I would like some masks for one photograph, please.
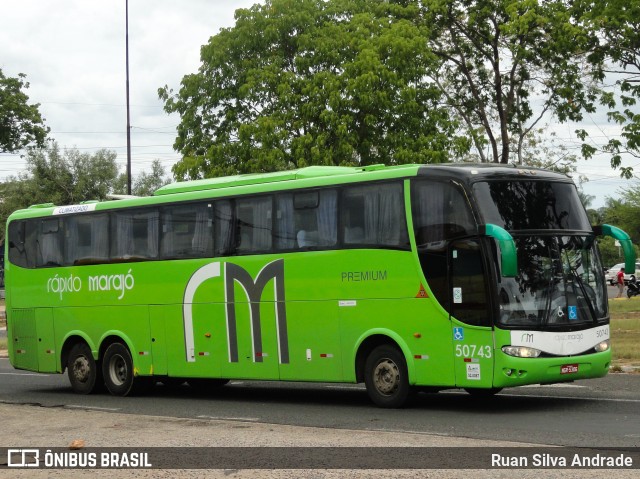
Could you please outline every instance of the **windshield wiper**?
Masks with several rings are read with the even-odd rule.
[[[572,267],[569,261],[566,261],[572,274],[581,291],[586,302],[590,312],[592,316],[592,320],[595,321],[598,319],[594,308],[583,281],[576,269]]]

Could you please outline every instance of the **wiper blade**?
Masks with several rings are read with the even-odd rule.
[[[583,281],[582,279],[575,269],[569,263],[569,268],[573,276],[581,291],[586,302],[590,312],[592,316],[593,321],[596,321],[598,319],[594,308]]]

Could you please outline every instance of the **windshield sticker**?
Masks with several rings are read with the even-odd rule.
[[[568,306],[568,319],[571,320],[577,320],[578,318],[577,310],[577,306]]]
[[[462,302],[462,288],[458,287],[454,287],[453,290],[453,302],[456,304],[461,304]]]

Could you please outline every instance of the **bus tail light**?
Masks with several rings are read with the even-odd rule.
[[[540,350],[528,347],[520,346],[505,346],[501,348],[505,354],[516,357],[529,358],[535,358],[541,355],[541,351]]]
[[[610,340],[608,339],[599,343],[595,346],[595,350],[598,352],[604,352],[610,349]]]

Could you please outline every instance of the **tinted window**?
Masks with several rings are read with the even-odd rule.
[[[384,247],[397,247],[408,248],[409,244],[406,225],[403,190],[402,183],[381,184],[346,187],[344,191],[342,217],[344,245],[362,245]]]
[[[423,180],[412,182],[412,206],[415,235],[421,265],[423,272],[431,290],[443,307],[450,311],[450,287],[448,279],[448,248],[450,240],[461,237],[476,234],[477,228],[468,202],[463,190],[458,186],[452,183]]]
[[[427,181],[414,182],[412,205],[417,246],[421,246],[475,233],[477,229],[468,201],[462,189],[451,183]]]
[[[485,222],[495,224],[509,230],[544,229],[561,229],[592,230],[583,206],[577,194],[577,190],[573,184],[542,181],[511,181],[502,181],[483,182],[475,184],[473,188],[479,204]]]
[[[278,196],[276,203],[277,209],[275,242],[278,249],[330,248],[337,244],[337,191],[332,189],[282,194]]]
[[[233,246],[234,230],[233,226],[234,222],[233,207],[231,201],[224,200],[214,203],[214,253],[215,256],[224,256],[233,253]]]
[[[36,237],[36,267],[47,266],[59,266],[63,264],[62,248],[64,237],[61,221],[57,218],[39,220],[39,230]]]
[[[209,203],[189,204],[162,208],[162,230],[160,246],[162,258],[180,258],[213,256],[213,206]]]
[[[254,252],[263,252],[271,249],[272,239],[272,199],[269,195],[268,197],[263,197],[240,199],[236,200],[236,216],[237,234],[236,241],[238,254],[246,254]]]
[[[452,293],[457,293],[456,297],[452,299],[450,312],[453,317],[465,323],[480,326],[490,326],[490,314],[488,298],[488,293],[480,243],[475,239],[465,239],[452,242],[450,246],[450,253],[452,288]]]
[[[36,261],[35,244],[37,229],[37,221],[14,221],[9,224],[8,232],[9,248],[9,261],[18,266],[31,268],[35,267]]]
[[[116,260],[141,259],[153,259],[158,257],[159,212],[156,210],[128,210],[114,213],[111,224],[112,258]]]
[[[63,220],[65,232],[65,265],[83,264],[87,264],[99,262],[103,262],[109,258],[109,236],[108,232],[109,222],[109,216],[106,214],[92,214],[94,215],[75,216],[65,217]]]

